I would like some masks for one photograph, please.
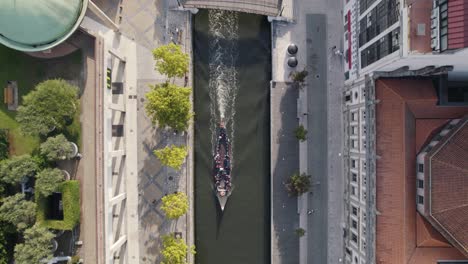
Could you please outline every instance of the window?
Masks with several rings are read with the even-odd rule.
[[[364,172],[366,169],[366,161],[362,161],[362,165]]]
[[[358,113],[354,112],[352,114],[351,112],[351,117],[352,121],[357,121],[357,114]]]
[[[357,182],[357,174],[356,173],[352,173],[352,180],[351,178],[352,182]]]
[[[356,195],[356,188],[353,186],[351,186],[351,193],[352,195]]]
[[[418,164],[418,172],[423,173],[424,171],[424,164]]]
[[[358,239],[357,235],[354,233],[353,232],[351,238],[353,242],[357,243]]]
[[[352,228],[357,229],[357,221],[353,220],[352,221]]]
[[[418,204],[424,204],[424,197],[420,195],[417,196],[418,202]]]
[[[366,214],[364,211],[362,214],[362,221],[365,222],[366,220]]]
[[[417,181],[418,185],[418,188],[423,189],[424,187],[424,181],[419,179]]]
[[[352,214],[356,216],[358,215],[358,209],[354,206],[352,206]]]
[[[353,168],[357,168],[356,161],[357,160],[352,159],[351,162],[351,167]]]

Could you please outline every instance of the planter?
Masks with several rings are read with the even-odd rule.
[[[65,181],[66,180],[70,180],[70,176],[69,172],[65,170],[61,170],[64,176]]]
[[[74,142],[70,142],[71,145],[72,143],[73,150],[72,155],[71,153],[70,158],[75,158],[78,154],[78,147]]]
[[[58,248],[58,242],[54,239],[53,238],[51,242],[52,244],[52,252],[55,252]]]

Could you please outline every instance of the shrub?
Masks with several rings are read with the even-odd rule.
[[[62,193],[62,197],[64,218],[63,220],[52,220],[46,218],[47,204],[47,199],[43,196],[36,192],[35,197],[38,208],[37,213],[37,223],[41,226],[46,227],[51,229],[64,230],[71,230],[79,223],[80,219],[80,191],[79,182],[76,180],[69,180],[61,183],[59,189]]]
[[[189,205],[187,196],[183,193],[178,192],[173,194],[167,195],[162,198],[162,204],[161,208],[169,219],[176,219],[183,215],[187,212]]]
[[[305,126],[301,125],[297,127],[294,132],[297,139],[301,141],[305,141],[307,137],[307,133],[308,131],[303,127]]]
[[[39,173],[38,173],[36,177],[35,188],[36,193],[45,197],[46,197],[50,195],[55,191],[59,189],[60,185],[64,180],[64,176],[60,170],[55,168],[53,169],[48,168],[43,170]]]
[[[183,146],[178,147],[173,145],[172,146],[163,148],[164,149],[155,150],[154,153],[156,155],[163,165],[168,166],[176,170],[179,170],[184,162],[185,158],[187,155],[187,147]]]
[[[294,196],[298,196],[308,191],[310,187],[311,183],[310,182],[310,176],[306,175],[305,173],[299,174],[300,173],[296,173],[291,176],[286,184],[286,188],[289,194]]]
[[[40,145],[40,150],[41,154],[45,156],[48,160],[52,161],[63,160],[71,158],[74,150],[72,144],[67,140],[63,134],[60,134],[54,137],[49,137],[45,142]]]

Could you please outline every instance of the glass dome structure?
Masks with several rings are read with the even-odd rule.
[[[0,43],[14,49],[29,52],[43,51],[51,48],[66,40],[79,26],[85,15],[88,3],[88,0],[0,0]]]

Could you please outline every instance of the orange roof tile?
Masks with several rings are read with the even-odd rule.
[[[425,247],[417,247],[417,228],[418,230],[415,196],[416,168],[416,151],[438,125],[444,123],[447,119],[459,117],[468,112],[468,107],[443,107],[437,106],[437,96],[431,80],[401,79],[380,79],[375,81],[376,91],[376,99],[380,100],[376,107],[376,152],[381,158],[377,159],[376,186],[376,205],[378,213],[376,223],[376,262],[380,264],[403,264],[407,263],[416,264],[434,264],[437,256],[444,257],[444,259],[460,259],[461,255],[455,248]],[[431,230],[429,238],[434,240],[427,245],[437,244],[436,240],[441,242],[437,235]],[[439,119],[428,125],[423,122],[416,122],[421,119]]]

